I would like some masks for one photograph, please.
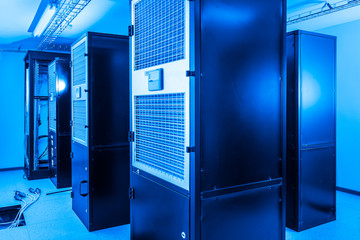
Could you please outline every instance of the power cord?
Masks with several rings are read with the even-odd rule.
[[[22,220],[21,221],[21,217],[25,211],[26,210],[39,199],[41,194],[41,190],[39,188],[33,189],[34,188],[29,188],[29,190],[30,194],[21,192],[19,191],[15,191],[14,199],[18,201],[22,201],[24,204],[21,208],[13,221],[8,223],[1,223],[1,225],[10,224],[10,226],[6,229],[11,229],[17,227],[18,227]],[[26,201],[25,199],[29,199],[31,201]]]

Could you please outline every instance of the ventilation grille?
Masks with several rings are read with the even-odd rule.
[[[135,70],[146,68],[179,60],[184,59],[185,55],[185,0],[162,0],[160,5],[159,0],[143,0],[135,4]]]
[[[35,61],[35,65],[34,78],[35,79],[34,84],[34,96],[48,96],[48,62],[46,61]],[[44,87],[43,85],[44,83]]]
[[[85,56],[85,42],[73,49],[73,86],[78,85],[86,83],[86,68],[85,63],[86,65]]]
[[[74,126],[73,131],[73,137],[85,142],[87,141],[86,137],[87,132],[86,125],[86,100],[76,100],[78,101],[73,101],[73,122]]]
[[[135,96],[135,160],[162,173],[184,180],[185,144],[185,126],[184,93],[178,93],[174,94]]]
[[[49,128],[54,131],[56,131],[56,119],[55,121],[56,117],[56,100],[54,97],[53,101],[49,101]]]
[[[50,65],[49,66],[48,70],[49,78],[49,93],[55,93],[56,91],[56,81],[55,66],[55,62]]]

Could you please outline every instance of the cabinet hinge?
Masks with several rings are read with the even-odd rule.
[[[129,199],[134,199],[135,195],[134,190],[134,188],[130,187],[129,190]]]
[[[134,142],[135,135],[133,131],[129,131],[128,134],[128,142]]]
[[[72,128],[73,124],[73,121],[71,119],[70,121],[70,125]]]
[[[186,77],[194,77],[195,75],[195,71],[186,71]]]
[[[186,147],[186,152],[188,153],[195,152],[195,147]]]
[[[70,152],[70,159],[73,159],[73,155],[74,156],[73,152]]]
[[[128,34],[130,37],[134,35],[134,25],[130,25],[128,28]]]
[[[74,198],[74,192],[71,192],[71,198]]]

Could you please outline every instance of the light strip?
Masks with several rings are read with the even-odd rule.
[[[44,31],[48,25],[55,14],[56,12],[56,7],[54,6],[48,5],[40,19],[34,31],[33,30],[33,35],[37,37],[37,36],[41,36],[41,35]]]
[[[291,17],[288,17],[287,21],[287,25],[289,25],[308,20],[325,15],[340,11],[354,7],[359,6],[360,4],[360,0],[344,0],[330,5],[333,7],[325,10],[324,11],[324,7],[319,8],[314,10],[305,12],[301,14],[297,14]]]

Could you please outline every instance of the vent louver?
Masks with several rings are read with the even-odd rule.
[[[50,129],[56,132],[56,94],[56,79],[55,66],[55,62],[50,65],[49,66],[48,72],[49,78],[49,91],[50,95],[49,102],[49,129]]]
[[[161,174],[179,179],[184,181],[185,157],[185,93],[175,93],[173,94],[149,95],[135,97],[135,160],[140,163],[157,171]]]
[[[135,4],[135,70],[138,70],[158,65],[180,60],[185,58],[185,0],[163,0],[160,5],[159,0],[142,0]]]

